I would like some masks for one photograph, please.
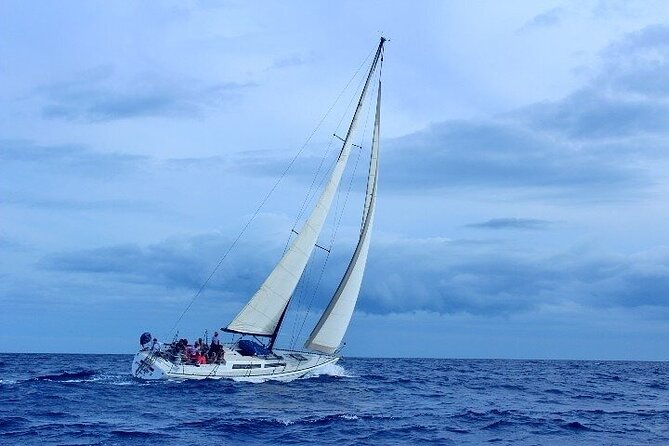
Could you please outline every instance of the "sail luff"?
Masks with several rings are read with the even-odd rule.
[[[264,336],[275,336],[285,310],[313,251],[333,201],[348,160],[352,144],[351,137],[357,127],[360,113],[373,74],[376,68],[385,40],[382,38],[372,63],[338,159],[329,180],[311,214],[274,269],[269,275],[258,290],[227,327],[227,331]]]
[[[329,354],[334,353],[339,346],[347,330],[359,293],[366,264],[371,237],[371,231],[375,210],[377,182],[378,177],[380,122],[381,82],[379,80],[370,164],[362,227],[358,243],[343,278],[329,304],[305,344],[305,348]]]

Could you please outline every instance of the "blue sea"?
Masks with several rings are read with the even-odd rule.
[[[0,354],[0,445],[258,445],[307,444],[368,445],[440,444],[449,445],[669,445],[669,363],[653,362],[397,359],[370,359],[346,358],[323,373],[287,382],[244,383],[229,381],[178,382],[141,382],[130,376],[131,355]]]

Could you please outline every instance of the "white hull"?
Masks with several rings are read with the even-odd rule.
[[[132,365],[132,374],[137,378],[147,380],[159,380],[163,379],[180,380],[227,379],[254,382],[270,380],[288,381],[316,371],[329,364],[335,364],[340,358],[336,356],[306,352],[298,352],[282,350],[274,350],[275,355],[267,357],[243,356],[226,346],[225,351],[225,359],[219,363],[205,364],[186,364],[179,361],[171,361],[164,355],[159,355],[147,349],[140,350],[134,357]]]

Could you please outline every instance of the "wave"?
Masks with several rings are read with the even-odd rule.
[[[565,423],[561,426],[565,429],[573,431],[593,431],[594,429],[588,427],[576,421]]]
[[[213,431],[226,430],[234,430],[238,432],[244,432],[255,433],[260,430],[291,426],[324,426],[339,423],[357,422],[364,419],[381,418],[384,417],[367,416],[345,413],[314,416],[295,418],[244,418],[232,419],[210,418],[194,421],[186,421],[174,427],[180,428],[208,429]]]
[[[117,429],[111,431],[111,434],[118,437],[130,439],[132,438],[142,440],[147,440],[155,438],[169,438],[174,436],[163,432],[151,432],[143,431],[127,430]]]
[[[13,428],[24,425],[30,421],[26,418],[15,416],[8,417],[4,417],[0,418],[0,428],[4,429]]]
[[[92,370],[81,370],[83,371],[71,372],[64,371],[56,374],[43,375],[36,377],[35,380],[42,381],[70,382],[80,382],[91,378],[96,375],[96,372]]]
[[[497,429],[506,428],[512,426],[514,423],[504,420],[497,420],[497,421],[490,423],[482,428],[482,429],[487,430],[493,430]]]

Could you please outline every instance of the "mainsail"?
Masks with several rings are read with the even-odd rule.
[[[380,127],[381,82],[379,80],[370,164],[362,226],[358,243],[343,278],[329,304],[305,344],[305,348],[329,354],[334,353],[339,346],[347,329],[359,295],[369,249],[375,209],[378,171],[378,162]]]
[[[313,210],[296,237],[276,266],[258,290],[227,327],[226,331],[263,336],[275,337],[291,297],[302,275],[316,243],[330,209],[348,160],[352,143],[352,136],[358,124],[358,120],[369,85],[381,55],[385,39],[382,38],[375,55],[337,162],[329,180]]]

